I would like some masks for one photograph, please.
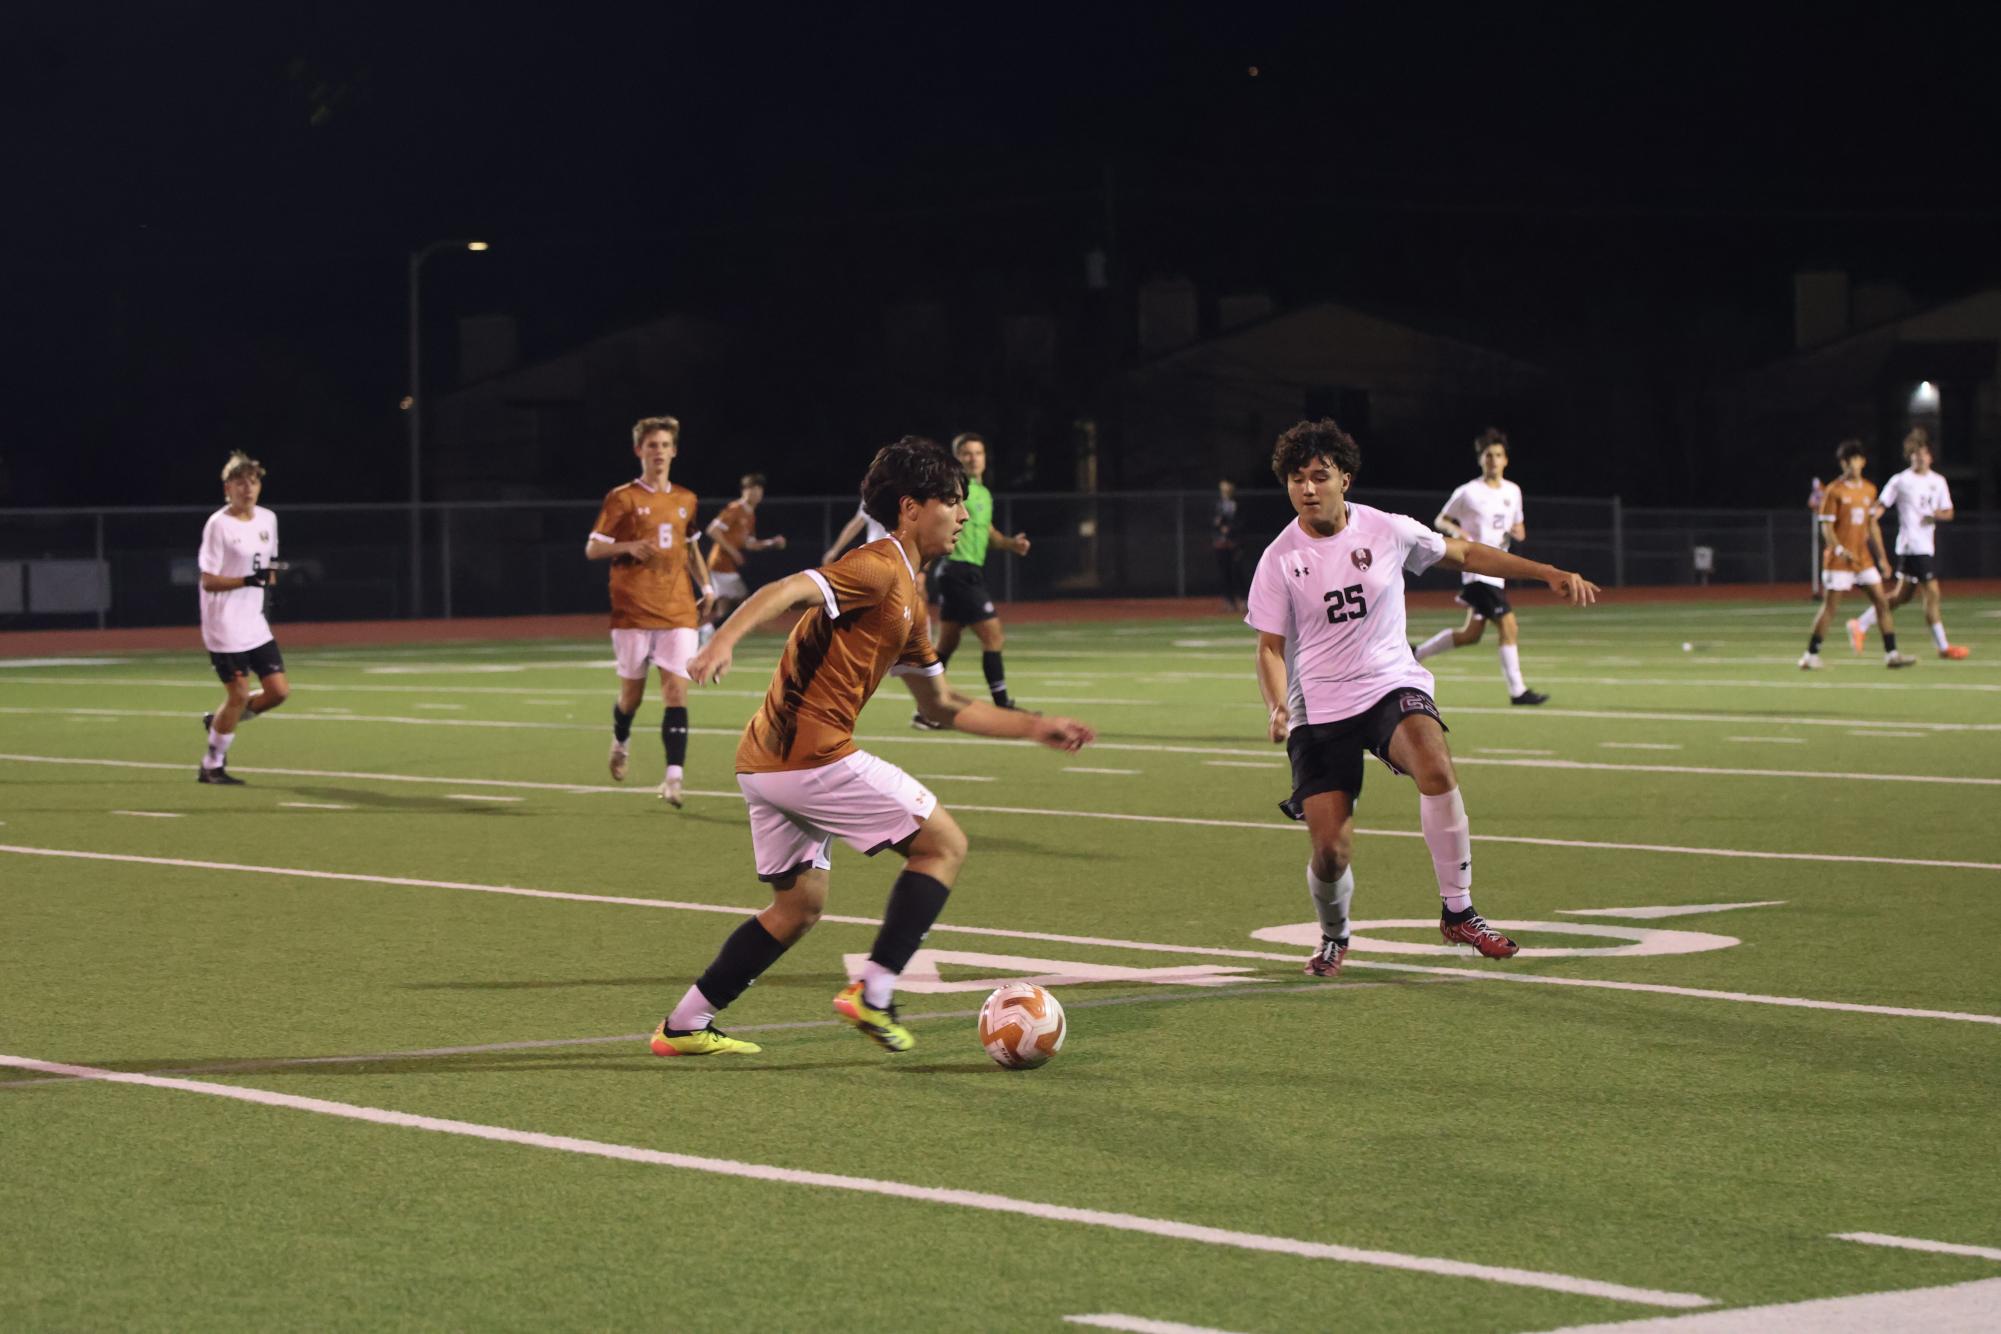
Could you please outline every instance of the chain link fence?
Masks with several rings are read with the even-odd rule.
[[[270,596],[274,618],[303,621],[587,613],[605,610],[605,566],[584,560],[583,549],[600,501],[432,503],[416,507],[422,560],[412,561],[410,505],[272,505],[281,523],[281,556],[292,566]],[[196,621],[196,549],[210,506],[0,511],[0,627],[153,626]],[[1214,492],[997,493],[994,522],[1007,533],[1026,532],[1033,544],[1028,557],[991,553],[987,581],[1001,600],[1221,595],[1223,575],[1215,549]],[[1581,571],[1607,585],[1779,582],[1812,578],[1813,521],[1807,509],[1747,510],[1629,507],[1614,499],[1529,494],[1523,555]],[[817,564],[858,504],[853,496],[769,497],[757,511],[760,535],[786,535],[788,546],[752,555],[744,572],[753,585]],[[1937,529],[1941,578],[2001,578],[2001,522],[1970,516]],[[1293,515],[1282,491],[1238,492],[1237,561],[1246,580],[1264,546]],[[1429,522],[1446,494],[1363,488],[1352,499]],[[1418,585],[1451,588],[1457,577],[1433,570]],[[720,506],[704,501],[704,524]]]

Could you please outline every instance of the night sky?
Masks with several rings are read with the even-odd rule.
[[[1208,294],[1262,287],[1284,308],[1335,298],[1507,351],[1593,386],[1609,406],[1602,440],[1566,443],[1565,492],[1632,491],[1665,465],[1695,472],[1687,496],[1743,502],[1743,479],[1713,476],[1690,402],[1707,385],[1790,350],[1792,272],[1823,267],[1905,285],[1921,304],[2001,281],[1999,147],[1989,54],[1968,9],[1758,17],[1677,8],[1670,17],[1386,6],[1281,10],[1237,5],[1022,8],[658,5],[487,12],[486,7],[185,3],[15,12],[0,56],[10,413],[0,453],[0,504],[207,503],[228,449],[258,452],[293,502],[402,498],[406,256],[423,243],[456,235],[491,240],[489,255],[442,254],[426,268],[427,356],[447,387],[458,315],[512,313],[530,360],[674,310],[765,332],[860,300],[946,294],[976,275],[1060,302],[1092,246],[1107,246],[1122,280],[1186,273]],[[740,451],[816,479],[815,457],[957,422],[896,420],[893,406],[821,396],[792,432],[775,414],[742,424]],[[1096,365],[1069,367],[1078,410],[1089,410]],[[789,366],[737,364],[730,374],[783,386]],[[691,480],[713,492],[734,462],[714,457]],[[596,467],[559,494],[596,495],[607,479]],[[776,361],[814,351],[773,335]]]

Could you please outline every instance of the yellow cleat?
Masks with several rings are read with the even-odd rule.
[[[833,1002],[836,1013],[847,1019],[879,1045],[892,1052],[908,1051],[916,1045],[914,1037],[898,1020],[897,1010],[893,1001],[887,1008],[879,1009],[869,1006],[865,1000],[862,982],[855,982],[838,993]]]
[[[755,1054],[761,1051],[760,1045],[729,1037],[711,1024],[704,1029],[685,1032],[668,1032],[664,1020],[651,1037],[650,1048],[655,1055],[664,1057],[681,1056],[700,1056],[733,1053]]]

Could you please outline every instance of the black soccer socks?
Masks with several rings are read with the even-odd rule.
[[[1011,707],[1003,663],[1003,654],[998,651],[982,651],[982,667],[994,704],[999,707]]]
[[[754,915],[741,923],[725,941],[715,958],[695,985],[717,1011],[725,1008],[786,952],[788,946],[779,942]]]
[[[904,970],[941,912],[950,892],[948,887],[933,877],[906,869],[899,875],[892,888],[881,926],[869,956],[869,960],[897,974]]]
[[[628,741],[635,713],[621,711],[615,703],[612,713],[614,737],[615,741],[622,745]]]
[[[661,727],[661,734],[666,753],[666,761],[669,766],[681,766],[685,764],[688,743],[689,725],[687,708],[669,706],[664,709]]]

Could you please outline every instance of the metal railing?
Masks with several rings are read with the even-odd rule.
[[[273,504],[281,525],[281,554],[291,567],[272,594],[274,618],[296,621],[585,613],[604,610],[606,569],[581,554],[600,501],[429,502],[408,504]],[[196,618],[196,549],[210,506],[0,510],[0,628],[187,624]],[[1151,597],[1220,594],[1222,573],[1212,542],[1214,492],[997,493],[995,523],[1006,532],[1026,531],[1034,544],[1027,558],[991,553],[988,581],[1003,601],[1083,597]],[[1529,494],[1524,555],[1577,569],[1609,585],[1774,582],[1811,578],[1813,521],[1804,506],[1780,510],[1634,508],[1614,499]],[[788,547],[752,555],[744,573],[753,585],[815,564],[856,507],[854,496],[768,496],[757,515],[761,535],[786,534]],[[1969,516],[1937,530],[1940,573],[1945,579],[2001,577],[2001,522]],[[1293,515],[1282,492],[1267,490],[1238,493],[1238,566],[1247,580],[1263,547]],[[1429,522],[1446,494],[1364,488],[1353,499]],[[411,532],[423,545],[423,587],[412,585]],[[1451,587],[1455,578],[1434,570],[1417,582],[1424,587]],[[1709,552],[1707,572],[1697,571],[1697,548]],[[702,521],[713,516],[718,501],[704,501]]]

